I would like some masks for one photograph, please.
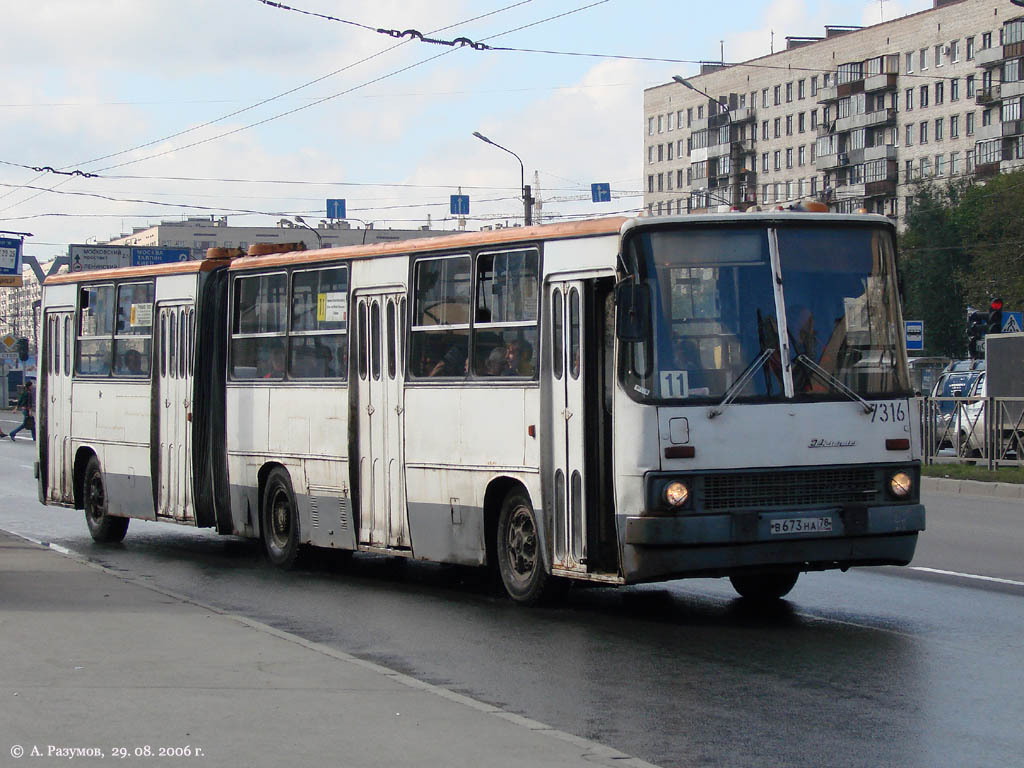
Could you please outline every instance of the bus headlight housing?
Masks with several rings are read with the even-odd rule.
[[[680,481],[672,481],[665,486],[663,496],[667,505],[673,508],[679,508],[686,504],[690,496],[690,491],[687,485]]]
[[[889,476],[888,490],[893,497],[899,499],[905,499],[909,497],[913,490],[913,478],[906,472],[902,471],[898,471]]]

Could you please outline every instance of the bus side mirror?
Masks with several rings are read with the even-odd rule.
[[[649,334],[650,310],[651,303],[649,289],[646,284],[637,284],[634,278],[630,277],[623,280],[616,286],[616,304],[617,314],[616,331],[618,339],[623,342],[632,343],[641,343],[646,342]]]

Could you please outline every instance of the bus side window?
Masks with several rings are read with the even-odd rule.
[[[76,363],[77,373],[81,375],[98,376],[106,376],[110,375],[113,334],[114,304],[114,285],[109,285],[81,287],[79,294],[78,327],[78,353]]]
[[[357,333],[358,339],[358,375],[361,380],[365,380],[367,376],[368,365],[367,352],[367,335],[366,330],[367,316],[366,301],[360,301],[358,307]]]
[[[281,272],[236,277],[233,288],[233,311],[230,348],[230,372],[233,379],[259,379],[280,380],[285,377],[289,294],[287,273]]]
[[[411,356],[410,372],[414,377],[429,378],[465,378],[469,347],[471,276],[471,260],[469,256],[451,256],[436,258],[423,258],[414,264],[414,289],[410,338]]]
[[[476,302],[473,333],[474,371],[476,376],[530,378],[535,375],[538,350],[539,266],[539,251],[531,249],[479,254],[477,258],[476,281]]]
[[[396,334],[396,312],[394,300],[388,299],[387,304],[386,331],[387,339],[387,352],[388,378],[394,381],[396,374],[397,363]]]
[[[70,359],[72,342],[70,329],[71,323],[70,318],[65,317],[63,323],[63,373],[66,377],[71,375]]]

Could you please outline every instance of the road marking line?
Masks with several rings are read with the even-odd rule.
[[[911,570],[958,577],[979,580],[1024,587],[1024,582],[1001,578],[970,574],[923,567],[910,566]]]

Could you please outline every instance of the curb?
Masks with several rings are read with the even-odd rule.
[[[1013,500],[1024,500],[1024,484],[991,482],[946,478],[922,477],[922,489],[926,491],[957,495],[972,496]]]

